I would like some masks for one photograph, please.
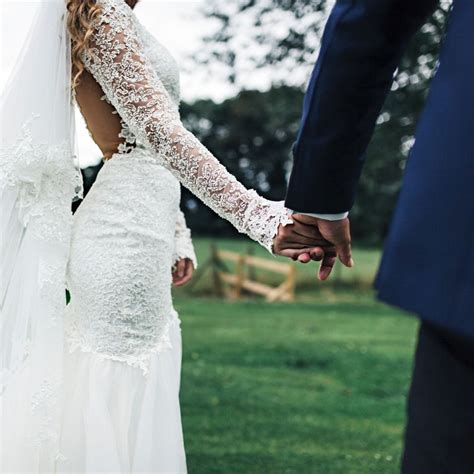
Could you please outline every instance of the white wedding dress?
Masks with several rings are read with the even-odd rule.
[[[186,465],[179,402],[181,359],[180,323],[172,304],[171,287],[171,268],[179,258],[195,259],[189,231],[179,208],[180,182],[236,227],[270,250],[278,225],[291,222],[282,204],[271,202],[246,189],[182,126],[179,116],[179,77],[177,65],[164,48],[145,30],[124,0],[97,0],[102,7],[89,50],[83,57],[84,63],[122,119],[122,135],[134,148],[125,145],[102,167],[92,188],[74,216],[71,247],[66,278],[72,300],[65,310],[65,335],[63,390],[59,452],[41,452],[41,459],[31,459],[37,451],[26,448],[13,427],[28,423],[27,410],[19,406],[3,417],[8,434],[3,441],[4,466],[15,466],[16,472],[43,472],[36,466],[51,466],[50,472],[99,473],[186,473]],[[5,396],[14,397],[26,382],[27,375],[17,377]]]

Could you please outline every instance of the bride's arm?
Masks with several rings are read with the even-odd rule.
[[[83,57],[86,68],[92,73],[110,101],[135,134],[142,142],[147,143],[156,151],[157,158],[177,177],[179,181],[222,217],[226,218],[241,232],[245,233],[271,251],[273,238],[277,234],[279,225],[292,222],[282,203],[269,201],[261,197],[254,190],[248,190],[241,184],[219,162],[182,124],[177,107],[171,101],[166,90],[147,59],[136,31],[137,21],[130,9],[122,1],[103,1],[104,8],[91,38],[90,48]]]
[[[179,260],[186,259],[190,259],[192,262],[195,270],[197,267],[197,261],[193,244],[191,236],[191,232],[186,223],[185,217],[182,211],[180,209],[178,212],[175,231],[175,248],[173,258],[173,264],[176,264]]]

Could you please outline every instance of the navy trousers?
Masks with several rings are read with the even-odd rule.
[[[405,449],[402,462],[402,474],[474,474],[474,338],[462,336],[426,322],[421,323],[414,365],[413,378],[408,400],[408,420],[405,435]]]

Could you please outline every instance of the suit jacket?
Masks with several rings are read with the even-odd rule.
[[[440,58],[440,65],[433,81],[425,109],[418,125],[415,143],[408,161],[401,193],[386,245],[376,284],[380,299],[415,313],[434,323],[463,333],[474,334],[474,0],[455,0]],[[353,203],[366,149],[383,102],[390,88],[394,71],[410,38],[437,5],[437,0],[339,0],[334,7],[323,36],[321,51],[306,94],[300,131],[294,149],[294,166],[290,180],[286,204],[289,208],[311,213],[337,213],[349,210]]]

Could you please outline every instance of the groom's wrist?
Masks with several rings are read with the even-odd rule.
[[[294,214],[300,214],[325,220],[331,221],[335,221],[342,220],[348,217],[349,213],[349,212],[338,213],[324,214],[320,213],[316,213],[300,212],[292,210],[291,212]]]

